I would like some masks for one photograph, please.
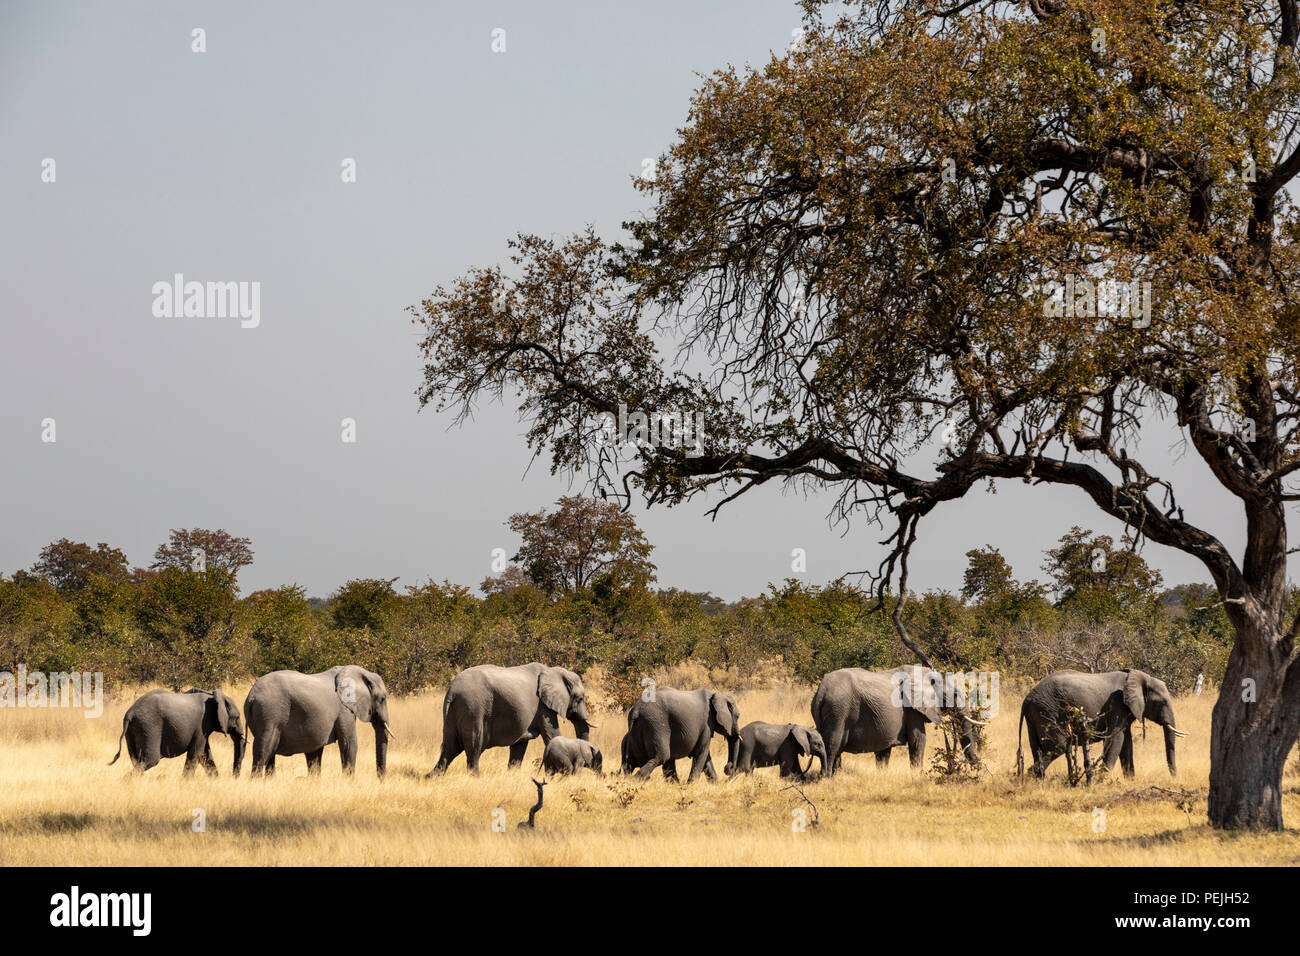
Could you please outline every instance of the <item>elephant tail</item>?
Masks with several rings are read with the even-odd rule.
[[[119,743],[117,752],[108,765],[113,765],[119,759],[122,747],[122,743],[126,732],[129,718],[129,715],[124,715],[123,722],[122,732],[119,738]]]
[[[1023,777],[1024,773],[1023,744],[1023,729],[1025,721],[1025,711],[1022,703],[1018,732],[1017,767],[1017,777]]]

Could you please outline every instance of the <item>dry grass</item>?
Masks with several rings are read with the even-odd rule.
[[[1014,779],[1018,701],[1006,696],[990,729],[989,775],[975,783],[938,783],[929,773],[912,773],[901,748],[885,772],[878,772],[871,756],[847,755],[844,773],[803,788],[820,809],[822,828],[792,833],[792,810],[801,804],[794,792],[783,792],[774,768],[718,784],[673,785],[656,778],[640,785],[614,772],[601,779],[590,773],[550,783],[536,832],[515,830],[535,797],[528,771],[535,772],[541,744],[531,744],[523,771],[507,771],[504,748],[485,754],[481,777],[469,777],[462,758],[439,780],[423,779],[436,760],[441,720],[441,692],[391,702],[393,726],[399,737],[390,748],[389,777],[381,783],[373,775],[373,741],[364,727],[356,778],[341,776],[336,747],[328,751],[322,778],[308,779],[303,758],[281,758],[276,778],[261,782],[229,777],[229,741],[212,737],[221,778],[182,778],[180,757],[137,777],[123,759],[109,768],[128,698],[111,703],[97,721],[70,710],[0,710],[0,865],[413,864],[561,865],[568,864],[1123,865],[1300,864],[1300,834],[1224,835],[1204,825],[1211,699],[1179,700],[1179,724],[1192,735],[1182,742],[1179,777],[1172,783],[1164,767],[1160,733],[1136,741],[1137,780],[1107,779],[1090,789],[1066,787],[1061,759],[1043,783]],[[736,694],[744,718],[808,723],[809,688],[782,687]],[[624,723],[621,713],[604,713],[595,737],[614,771]],[[1300,816],[1300,779],[1287,775],[1285,816],[1294,824]],[[1188,814],[1169,794],[1132,792],[1152,786],[1197,791]],[[1107,809],[1105,833],[1092,832],[1094,806]],[[505,810],[507,832],[493,832],[493,810]],[[206,832],[192,832],[195,809],[206,813]],[[722,768],[726,749],[715,740],[714,762]]]

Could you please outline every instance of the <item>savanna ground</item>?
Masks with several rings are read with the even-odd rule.
[[[1176,781],[1166,773],[1159,729],[1135,737],[1136,780],[1116,775],[1089,788],[1067,786],[1063,758],[1053,765],[1045,782],[1014,778],[1019,699],[1003,690],[999,714],[988,727],[987,774],[975,782],[938,782],[931,772],[913,773],[901,748],[883,773],[870,755],[845,755],[843,773],[802,787],[820,813],[821,827],[794,833],[792,809],[806,805],[768,768],[748,777],[685,786],[668,783],[658,773],[644,785],[618,774],[618,745],[626,724],[620,710],[597,711],[594,738],[606,756],[607,775],[551,780],[535,832],[515,829],[534,801],[540,742],[531,743],[523,770],[507,771],[505,749],[488,751],[479,777],[468,776],[461,757],[441,779],[423,779],[439,754],[442,690],[390,702],[393,731],[387,780],[375,779],[371,728],[362,726],[357,776],[342,777],[336,746],[327,751],[322,778],[308,779],[303,757],[281,758],[273,780],[249,780],[247,757],[241,779],[230,778],[231,742],[214,734],[211,745],[222,775],[182,777],[183,758],[165,761],[142,777],[132,772],[126,756],[109,767],[131,693],[108,703],[100,719],[86,719],[79,710],[0,710],[0,865],[383,865],[404,864],[535,865],[805,865],[1293,865],[1300,862],[1300,779],[1291,763],[1285,782],[1285,815],[1293,828],[1282,834],[1226,834],[1205,825],[1211,695],[1177,701],[1178,723],[1184,731]],[[808,723],[809,686],[736,692],[743,719]],[[723,742],[715,737],[714,760],[719,770],[726,761]],[[1094,832],[1094,807],[1105,809],[1105,832]],[[506,832],[493,830],[495,809],[504,810]],[[196,809],[204,812],[204,832],[193,830]],[[1186,798],[1151,787],[1193,792]],[[930,733],[926,767],[937,741]],[[241,703],[248,687],[233,688]]]

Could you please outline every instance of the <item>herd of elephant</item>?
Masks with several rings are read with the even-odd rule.
[[[756,721],[742,726],[735,699],[719,691],[651,688],[630,708],[621,748],[622,770],[644,780],[659,767],[667,779],[676,780],[676,760],[691,759],[688,783],[703,775],[717,779],[709,748],[715,733],[727,740],[726,775],[777,765],[782,776],[806,776],[816,756],[822,775],[834,775],[844,753],[874,753],[878,764],[887,765],[892,748],[906,745],[913,767],[923,762],[927,723],[939,724],[944,716],[943,701],[898,694],[905,681],[941,677],[937,672],[906,668],[880,672],[848,667],[826,674],[810,702],[814,727]],[[162,759],[184,755],[186,773],[200,766],[216,774],[208,739],[212,733],[229,734],[234,744],[233,773],[238,777],[248,737],[253,737],[252,775],[273,774],[277,756],[305,755],[309,774],[319,774],[325,746],[337,742],[345,774],[355,771],[358,720],[374,728],[377,773],[384,776],[390,730],[386,687],[380,675],[350,664],[316,674],[277,670],[256,680],[241,710],[221,691],[150,691],[133,703],[124,716],[115,763],[124,741],[136,771],[148,770]],[[507,746],[511,768],[521,764],[530,741],[540,736],[544,744],[543,771],[568,774],[587,768],[603,774],[603,754],[589,739],[592,727],[581,677],[569,669],[533,663],[511,667],[479,664],[454,678],[444,698],[441,754],[429,776],[440,775],[461,752],[473,774],[485,749]],[[1176,729],[1171,695],[1164,682],[1138,669],[1092,674],[1063,669],[1044,678],[1027,694],[1021,707],[1019,736],[1027,725],[1034,775],[1042,777],[1051,761],[1064,754],[1075,779],[1074,749],[1081,745],[1088,782],[1095,771],[1086,744],[1100,741],[1107,770],[1119,761],[1126,775],[1133,775],[1132,723],[1149,719],[1164,728],[1168,769],[1174,774]],[[975,762],[982,723],[961,705],[947,707],[967,757]],[[572,722],[576,737],[561,736],[560,718]]]

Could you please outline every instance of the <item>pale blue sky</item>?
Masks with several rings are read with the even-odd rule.
[[[0,302],[5,332],[0,357],[0,572],[30,566],[42,545],[60,537],[113,543],[143,565],[171,527],[219,527],[252,538],[257,558],[243,578],[244,591],[296,581],[322,597],[351,576],[399,576],[403,585],[444,578],[475,586],[488,572],[492,549],[517,544],[502,524],[508,513],[542,507],[572,489],[540,462],[532,468],[512,411],[490,407],[463,429],[416,406],[421,360],[405,308],[468,267],[500,262],[515,231],[566,234],[591,222],[608,238],[643,206],[630,180],[684,122],[696,74],[730,63],[760,63],[788,42],[799,11],[788,1],[637,4],[517,0],[492,3],[122,3],[4,2],[0,8]],[[770,486],[707,521],[707,501],[637,515],[654,545],[660,583],[738,597],[789,575],[791,549],[806,548],[810,582],[877,564],[882,531],[859,521],[845,537],[825,522],[832,496],[805,500]],[[1005,485],[938,510],[921,528],[912,586],[957,588],[968,548],[997,544],[1023,578],[1038,575],[1042,552],[1073,524],[1118,533],[1077,491]],[[245,331],[236,320],[154,318],[150,286],[179,272],[192,279],[261,281],[261,324]],[[1240,511],[1191,456],[1172,467],[1187,512],[1240,550]],[[1207,579],[1194,561],[1152,544],[1147,553],[1171,582]],[[358,183],[345,186],[338,175],[345,156],[358,162]],[[338,440],[343,417],[358,420],[357,444]],[[56,419],[58,443],[41,443],[41,420]],[[206,29],[207,53],[190,52],[192,28]],[[45,157],[57,160],[57,183],[39,180]],[[507,53],[489,49],[496,27],[506,29]],[[1162,450],[1177,439],[1163,428],[1151,441]]]

